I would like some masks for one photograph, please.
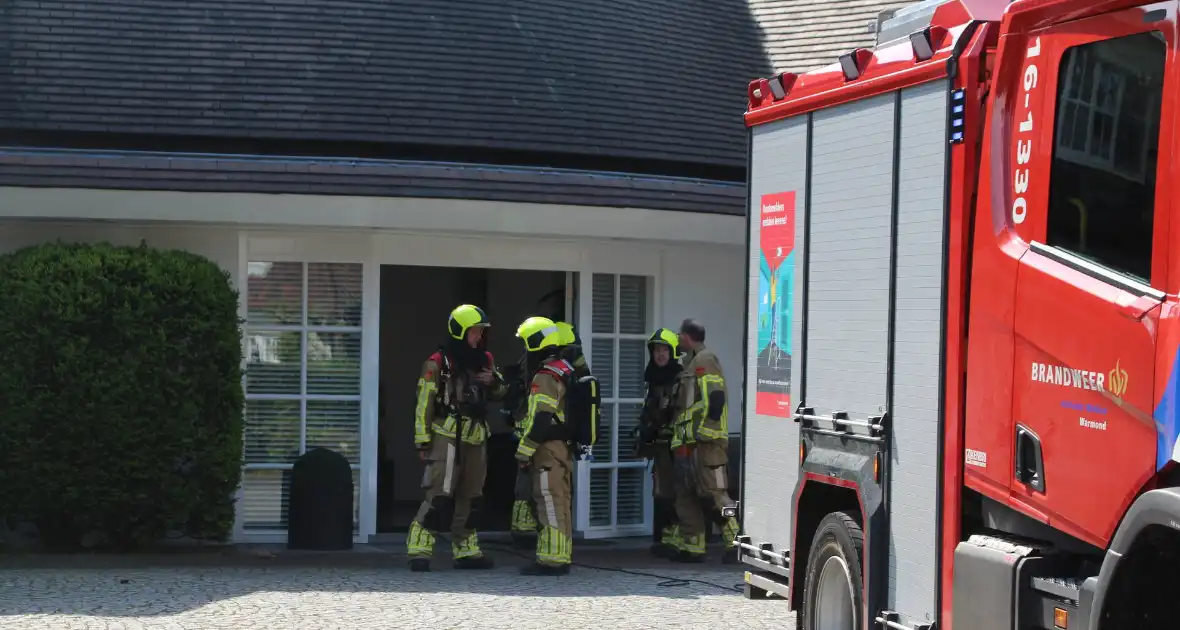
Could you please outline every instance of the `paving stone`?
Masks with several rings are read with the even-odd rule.
[[[0,626],[7,630],[58,629],[186,630],[223,628],[281,630],[289,628],[420,628],[434,630],[473,627],[516,630],[574,628],[699,628],[706,627],[795,628],[794,618],[782,600],[746,600],[734,589],[741,582],[741,568],[716,566],[646,570],[670,578],[711,582],[668,583],[665,579],[607,571],[579,568],[560,578],[521,577],[511,565],[486,572],[437,571],[432,573],[412,573],[398,563],[385,568],[264,567],[194,567],[123,569],[40,569],[0,570]]]

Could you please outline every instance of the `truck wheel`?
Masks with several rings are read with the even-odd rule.
[[[862,627],[862,579],[861,560],[863,552],[863,530],[847,512],[834,512],[826,516],[819,524],[813,539],[808,558],[808,566],[804,588],[801,626],[805,630],[856,630]]]

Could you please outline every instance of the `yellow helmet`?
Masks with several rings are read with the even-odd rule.
[[[464,304],[455,308],[450,314],[448,325],[448,331],[451,337],[457,340],[464,340],[469,329],[473,327],[481,327],[485,328],[490,326],[490,322],[482,309],[476,306],[468,304]]]
[[[555,322],[561,336],[559,340],[560,345],[569,345],[577,343],[577,336],[574,330],[573,325],[563,321]]]
[[[673,330],[666,328],[660,328],[648,338],[647,345],[650,353],[654,345],[665,345],[669,347],[673,359],[680,359],[679,342],[679,337]]]
[[[524,342],[526,350],[532,352],[551,347],[556,347],[562,345],[561,341],[562,333],[556,323],[545,317],[533,316],[521,323],[515,335]]]

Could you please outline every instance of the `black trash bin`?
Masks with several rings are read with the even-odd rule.
[[[315,448],[296,459],[291,473],[287,549],[330,551],[351,549],[353,545],[353,486],[352,473],[348,460],[342,455],[326,448]]]

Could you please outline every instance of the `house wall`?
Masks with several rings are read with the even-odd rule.
[[[58,240],[66,242],[109,242],[115,245],[136,245],[145,240],[150,247],[165,249],[180,249],[205,256],[230,274],[234,287],[240,287],[238,230],[234,228],[191,226],[180,227],[160,224],[126,224],[103,222],[60,222],[10,221],[0,220],[0,253],[6,253],[28,246]]]
[[[742,351],[744,304],[744,287],[733,285],[744,272],[744,252],[741,247],[698,247],[689,249],[681,248],[665,251],[662,272],[662,325],[676,331],[684,318],[693,317],[706,327],[706,346],[718,355],[726,377],[729,402],[729,430],[731,434],[740,433],[742,417],[740,411],[743,397],[742,376]]]
[[[559,240],[516,236],[410,233],[394,230],[267,229],[256,226],[222,226],[191,224],[0,220],[0,254],[30,245],[57,240],[135,245],[145,240],[152,247],[185,249],[208,257],[226,270],[243,295],[247,261],[309,261],[354,262],[363,264],[365,305],[381,302],[381,265],[428,265],[443,273],[446,267],[490,267],[577,272],[578,319],[590,321],[590,279],[595,273],[639,275],[651,277],[651,325],[676,328],[684,317],[696,317],[708,327],[708,345],[718,354],[730,382],[731,434],[739,431],[741,396],[740,378],[744,287],[742,277],[743,245],[609,239]],[[365,307],[363,414],[360,438],[362,455],[358,473],[358,540],[363,542],[374,531],[376,514],[377,400],[381,318],[376,308]],[[508,274],[497,280],[491,292],[509,292],[512,278]],[[260,535],[240,529],[235,533],[239,540],[257,540]],[[645,525],[622,533],[642,533],[639,529],[650,526],[650,504]]]

